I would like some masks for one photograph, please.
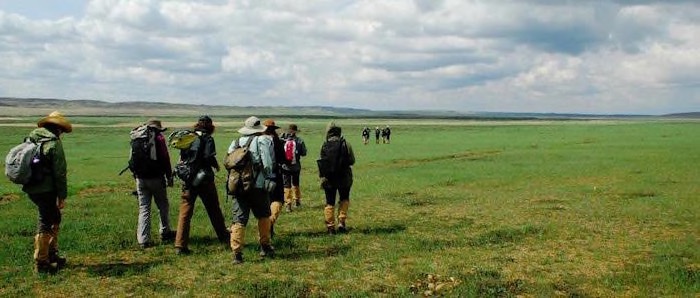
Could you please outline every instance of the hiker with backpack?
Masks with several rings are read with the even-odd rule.
[[[155,201],[160,217],[160,224],[159,229],[162,242],[173,241],[176,233],[171,229],[169,217],[169,205],[166,186],[173,187],[173,175],[171,167],[170,158],[165,139],[162,133],[168,129],[162,127],[161,121],[156,119],[149,119],[146,123],[133,129],[130,134],[131,140],[131,152],[128,167],[131,171],[135,179],[139,210],[136,236],[139,246],[143,249],[153,245],[150,238],[151,224],[151,198]]]
[[[62,134],[72,132],[72,124],[59,111],[55,111],[38,121],[37,126],[29,135],[25,144],[29,146],[36,145],[26,160],[19,164],[12,162],[9,155],[6,161],[6,174],[12,181],[23,185],[22,189],[37,207],[38,211],[38,231],[34,238],[34,270],[39,273],[52,273],[66,265],[66,258],[59,255],[58,246],[58,240],[62,215],[61,211],[65,206],[65,201],[67,197],[67,165],[62,142],[60,138]],[[17,181],[15,173],[29,171],[29,178],[22,181]],[[19,168],[11,169],[7,168],[14,164]]]
[[[300,158],[307,155],[307,149],[303,139],[296,135],[299,131],[297,124],[290,124],[286,133],[283,138],[285,142],[284,145],[285,152],[284,157],[286,160],[282,167],[285,203],[287,211],[292,211],[292,204],[296,207],[300,207],[302,197],[300,187],[300,179],[301,167]]]
[[[282,158],[285,154],[284,147],[284,143],[277,134],[277,131],[280,127],[276,125],[274,119],[265,119],[262,124],[267,129],[262,133],[271,137],[273,142],[274,154],[275,158],[274,169],[275,176],[274,181],[276,186],[273,191],[269,193],[271,214],[270,218],[271,226],[270,236],[274,238],[274,226],[281,213],[284,203],[283,178],[282,168],[287,162],[286,158]]]
[[[270,218],[271,214],[269,194],[275,191],[276,185],[275,180],[276,176],[274,171],[275,161],[273,140],[270,135],[264,135],[266,128],[257,117],[251,116],[244,121],[244,126],[238,130],[242,137],[233,140],[228,150],[228,155],[225,162],[225,166],[229,171],[227,190],[234,198],[232,210],[233,216],[230,245],[234,255],[233,264],[241,264],[243,260],[242,250],[244,245],[245,231],[251,211],[258,222],[258,229],[260,249],[260,256],[264,258],[270,258],[274,256],[274,250],[271,244],[271,223]]]
[[[205,115],[200,117],[194,127],[194,136],[189,147],[180,150],[180,159],[175,168],[177,176],[183,181],[181,201],[179,211],[178,226],[175,241],[176,255],[190,255],[189,242],[191,220],[193,215],[196,198],[200,197],[219,241],[223,243],[228,243],[230,238],[221,209],[217,189],[215,183],[215,177],[214,170],[219,171],[220,167],[216,158],[216,147],[212,135],[216,129],[210,116]]]
[[[348,215],[350,192],[353,182],[352,167],[355,162],[355,157],[351,145],[342,137],[342,129],[333,122],[329,122],[326,131],[326,139],[321,148],[320,157],[317,161],[321,186],[325,193],[326,204],[324,208],[324,216],[327,232],[332,235],[337,232],[344,233],[348,231],[346,223]],[[338,195],[339,203],[337,215],[338,225],[336,230],[335,219],[336,192]]]
[[[376,144],[377,144],[381,143],[379,141],[381,131],[379,127],[380,126],[376,126],[375,131],[375,140]]]
[[[369,143],[370,135],[370,130],[368,127],[364,127],[361,134],[362,136],[363,144],[366,145]]]

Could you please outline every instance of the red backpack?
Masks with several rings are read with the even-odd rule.
[[[292,165],[297,163],[296,155],[297,151],[296,146],[296,142],[294,138],[290,138],[285,141],[284,146],[285,156],[287,160]]]

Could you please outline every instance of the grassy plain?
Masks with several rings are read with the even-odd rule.
[[[303,208],[282,215],[276,227],[276,260],[258,259],[254,219],[248,229],[244,265],[232,266],[230,248],[217,243],[201,203],[197,203],[192,232],[194,254],[184,257],[174,255],[173,245],[160,245],[144,250],[137,249],[135,235],[137,204],[131,193],[133,182],[128,175],[117,176],[128,156],[128,131],[139,119],[119,117],[75,118],[76,130],[63,138],[69,166],[69,198],[64,214],[61,248],[70,261],[68,267],[55,275],[34,275],[31,258],[36,222],[36,209],[16,185],[0,180],[0,296],[152,296],[337,297],[446,295],[463,297],[554,296],[585,297],[624,296],[700,296],[700,184],[699,123],[678,121],[567,121],[493,122],[337,119],[357,156],[351,202],[348,235],[325,236],[322,220],[323,201],[314,166],[326,121],[317,119],[296,119],[311,154],[302,161]],[[6,119],[0,122],[0,152],[5,152],[25,136],[31,127],[14,127],[28,120]],[[393,125],[392,143],[361,145],[361,126]],[[218,127],[215,136],[221,159],[242,119],[214,119]],[[176,225],[179,196],[178,185],[170,190],[172,225]],[[164,118],[165,125],[186,126],[190,119]],[[231,201],[221,197],[226,217],[229,221]],[[224,173],[217,173],[217,181],[223,186]],[[291,120],[278,118],[283,127]]]

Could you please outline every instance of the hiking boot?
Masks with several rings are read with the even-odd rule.
[[[174,231],[167,231],[162,234],[161,235],[161,241],[164,242],[170,242],[174,240],[176,236],[176,232]]]
[[[297,199],[295,202],[295,207],[301,207],[301,201]]]
[[[151,242],[149,241],[150,242],[140,243],[139,246],[141,249],[145,249],[149,248],[153,246]]]
[[[291,204],[288,204],[285,206],[285,210],[288,212],[292,212],[292,208]]]
[[[192,253],[192,252],[189,248],[183,247],[176,247],[175,250],[176,255],[188,255]]]
[[[337,231],[339,233],[347,233],[348,231],[348,230],[345,225],[339,225]]]
[[[35,263],[34,270],[37,273],[44,273],[53,274],[57,272],[57,268],[53,266],[49,263]]]
[[[335,235],[336,233],[336,229],[333,227],[327,227],[327,233],[330,235]]]
[[[260,256],[264,258],[274,258],[274,250],[272,246],[268,245],[265,245],[261,246]]]
[[[239,252],[234,254],[233,263],[235,265],[242,264],[243,262],[243,258],[242,253]]]
[[[49,262],[53,264],[56,264],[56,267],[59,269],[63,268],[67,262],[67,260],[65,257],[58,255],[58,252],[50,252],[49,257]]]

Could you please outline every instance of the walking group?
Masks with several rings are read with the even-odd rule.
[[[254,116],[247,118],[238,132],[240,136],[232,140],[222,164],[227,173],[226,194],[233,197],[231,225],[227,227],[220,203],[218,189],[215,183],[215,171],[221,171],[213,135],[216,129],[210,116],[200,116],[191,129],[174,131],[167,140],[163,133],[167,130],[158,119],[150,119],[130,132],[131,150],[127,169],[134,175],[139,212],[136,231],[136,238],[140,247],[145,249],[153,245],[151,238],[151,200],[159,211],[159,232],[162,243],[174,242],[175,254],[186,255],[193,253],[189,246],[191,221],[197,196],[201,199],[219,241],[230,245],[233,255],[233,264],[242,264],[246,229],[252,212],[258,226],[260,257],[274,258],[273,242],[274,226],[283,209],[289,212],[302,206],[302,193],[300,187],[301,158],[307,155],[307,149],[296,124],[289,124],[288,129],[280,136],[277,131],[280,127],[271,118],[263,121]],[[67,170],[61,135],[72,132],[72,126],[69,120],[59,112],[54,112],[38,121],[37,126],[21,144],[12,149],[6,158],[6,176],[19,185],[38,208],[38,231],[34,238],[34,259],[36,272],[55,272],[66,264],[66,258],[58,254],[58,238],[61,220],[61,211],[64,207],[67,195]],[[342,135],[341,127],[330,121],[326,129],[325,140],[321,148],[317,164],[320,182],[325,194],[323,216],[327,234],[347,232],[347,221],[351,189],[353,181],[352,170],[355,160],[352,148]],[[170,224],[167,188],[174,186],[174,176],[182,182],[177,228],[173,230]],[[179,157],[173,169],[167,146],[179,150]]]
[[[374,130],[375,140],[376,144],[380,144],[380,135],[382,144],[390,144],[391,130],[390,126],[388,125],[381,130],[378,125]],[[368,127],[364,127],[361,133],[364,146],[365,145],[369,144],[371,129]]]

